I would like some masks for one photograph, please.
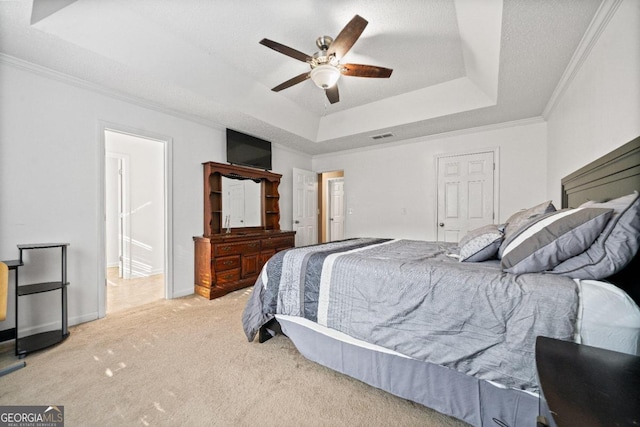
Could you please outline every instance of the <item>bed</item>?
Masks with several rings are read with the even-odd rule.
[[[243,314],[243,325],[248,339],[263,342],[276,333],[285,333],[306,358],[369,384],[477,426],[533,426],[538,412],[538,389],[534,356],[535,338],[541,335],[636,354],[640,353],[640,287],[637,283],[640,222],[638,213],[640,182],[640,137],[562,179],[562,210],[552,209],[546,202],[531,208],[537,213],[514,213],[504,227],[490,225],[457,244],[391,239],[360,238],[289,250],[275,255],[264,267]],[[595,264],[606,277],[593,280]],[[556,230],[549,244],[549,230]]]

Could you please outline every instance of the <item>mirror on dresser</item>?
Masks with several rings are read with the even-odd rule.
[[[256,181],[248,179],[229,178],[223,175],[221,184],[222,186],[222,209],[223,227],[227,230],[227,224],[229,228],[255,227],[260,227],[262,219],[261,214],[262,197],[261,192],[261,181]]]
[[[212,162],[203,163],[204,179],[204,228],[203,235],[194,237],[195,272],[195,292],[205,298],[212,299],[238,289],[253,285],[266,261],[276,253],[294,246],[295,231],[280,231],[279,186],[281,175],[268,171]]]
[[[239,166],[212,162],[203,163],[204,175],[204,224],[203,236],[209,236],[226,233],[227,227],[231,233],[266,230],[279,230],[279,186],[281,175],[272,172]],[[226,221],[227,217],[229,221],[228,228]]]

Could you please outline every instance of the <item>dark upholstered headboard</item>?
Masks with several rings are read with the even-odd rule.
[[[596,160],[562,179],[562,208],[574,208],[589,200],[598,201],[605,201],[629,194],[635,190],[640,192],[640,136]],[[640,302],[640,256],[636,255],[633,261],[622,271],[607,279],[626,291],[636,302]]]

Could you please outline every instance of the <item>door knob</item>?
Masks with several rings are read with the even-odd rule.
[[[443,223],[439,223],[440,228],[441,227],[444,227],[445,224]]]
[[[295,219],[294,224],[298,224],[301,222],[297,220],[296,221]]]

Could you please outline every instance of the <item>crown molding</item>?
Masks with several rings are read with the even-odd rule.
[[[363,147],[314,155],[312,159],[318,159],[330,157],[337,155],[341,155],[375,150],[398,146],[413,144],[465,135],[494,131],[507,128],[531,125],[536,124],[546,123],[546,120],[541,116],[537,116],[531,118],[515,120],[511,121],[468,128],[459,130],[444,132],[416,137]]]
[[[542,116],[547,120],[571,84],[589,56],[594,47],[623,0],[603,0],[583,37],[580,42],[570,61],[542,113]]]
[[[3,64],[54,80],[82,89],[87,90],[121,101],[143,108],[152,110],[210,127],[223,131],[226,127],[212,120],[207,119],[200,116],[188,114],[139,97],[132,96],[107,87],[54,70],[4,53],[0,53],[0,64]]]

